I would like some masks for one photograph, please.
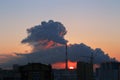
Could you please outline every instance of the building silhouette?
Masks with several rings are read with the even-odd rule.
[[[118,62],[107,62],[103,63],[99,66],[101,67],[97,69],[97,77],[98,75],[97,80],[120,80],[120,63]]]
[[[47,65],[39,63],[29,63],[29,64],[22,66],[19,68],[21,76],[21,80],[53,80],[52,77],[53,79],[52,74],[52,70],[51,65]]]
[[[55,80],[77,80],[77,78],[76,69],[67,69],[67,71],[66,73],[66,69],[53,69],[54,79]]]
[[[77,76],[78,80],[94,80],[93,75],[93,69],[92,64],[84,62],[77,62]]]
[[[0,69],[0,80],[21,80],[20,72],[16,69],[13,68],[13,69],[6,70],[2,69]]]
[[[20,66],[16,64],[17,65],[13,65],[13,69],[6,70],[2,69],[0,69],[0,80],[120,80],[120,63],[118,62],[109,62],[101,63],[99,68],[96,69],[96,75],[94,79],[93,72],[93,67],[91,63],[81,62],[77,62],[77,68],[75,69],[52,69],[51,65],[47,65],[39,63],[29,63],[26,65],[24,65]]]

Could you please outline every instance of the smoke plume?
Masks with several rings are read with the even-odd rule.
[[[64,39],[64,37],[67,32],[65,27],[59,22],[54,22],[53,20],[49,20],[48,22],[43,21],[42,23],[41,21],[41,25],[38,25],[33,27],[29,29],[27,29],[28,36],[24,39],[23,38],[22,43],[27,43],[33,47],[33,51],[31,53],[21,54],[17,53],[13,56],[11,56],[9,60],[1,65],[1,66],[5,66],[3,67],[10,65],[8,66],[15,64],[21,64],[21,65],[29,63],[38,62],[45,64],[52,64],[60,62],[65,62],[65,54],[66,50],[65,45],[67,42],[68,41]],[[113,61],[117,61],[113,58],[112,58],[107,54],[99,48],[93,49],[92,48],[88,46],[83,43],[79,43],[81,44],[72,44],[68,45],[68,60],[74,62],[81,61],[86,62],[90,62],[91,57],[93,54],[93,62],[98,64],[104,62]]]
[[[64,39],[64,36],[67,32],[64,26],[64,25],[59,22],[54,22],[53,20],[49,20],[48,22],[45,21],[41,22],[41,25],[38,25],[33,27],[29,29],[27,29],[28,36],[26,36],[28,37],[24,39],[23,38],[22,43],[26,43],[30,44],[33,48],[34,51],[36,51],[40,49],[44,49],[54,47],[61,44],[62,46],[62,44],[66,44],[67,42],[68,41]]]

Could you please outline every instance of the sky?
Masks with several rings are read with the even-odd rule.
[[[120,60],[120,33],[120,0],[0,0],[0,50],[0,54],[2,55],[11,54],[14,52],[22,53],[23,52],[28,52],[32,51],[30,46],[25,44],[21,44],[21,42],[27,35],[26,29],[32,27],[41,23],[41,21],[47,21],[52,19],[53,20],[61,22],[66,28],[67,30],[67,34],[65,35],[65,39],[69,41],[69,44],[80,43],[84,43],[89,46],[93,48],[100,48],[111,56],[116,58],[116,59]]]

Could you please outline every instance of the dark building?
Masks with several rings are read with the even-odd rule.
[[[19,71],[15,69],[7,70],[0,69],[0,80],[20,80],[21,77]]]
[[[54,76],[54,80],[77,80],[77,78],[76,69],[67,69],[67,72],[66,69],[54,69],[53,72]]]
[[[19,68],[21,76],[21,80],[53,80],[52,77],[52,70],[51,65],[47,65],[38,63],[30,63],[27,65],[22,66]]]
[[[94,80],[93,75],[93,69],[92,64],[83,62],[77,62],[77,74],[78,80]]]
[[[102,63],[100,67],[97,71],[97,73],[98,79],[96,80],[120,80],[120,63],[118,62],[105,62],[107,63]]]

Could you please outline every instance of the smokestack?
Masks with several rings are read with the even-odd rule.
[[[68,67],[68,57],[67,46],[67,42],[66,45],[66,51],[65,62],[65,68],[67,71]]]

